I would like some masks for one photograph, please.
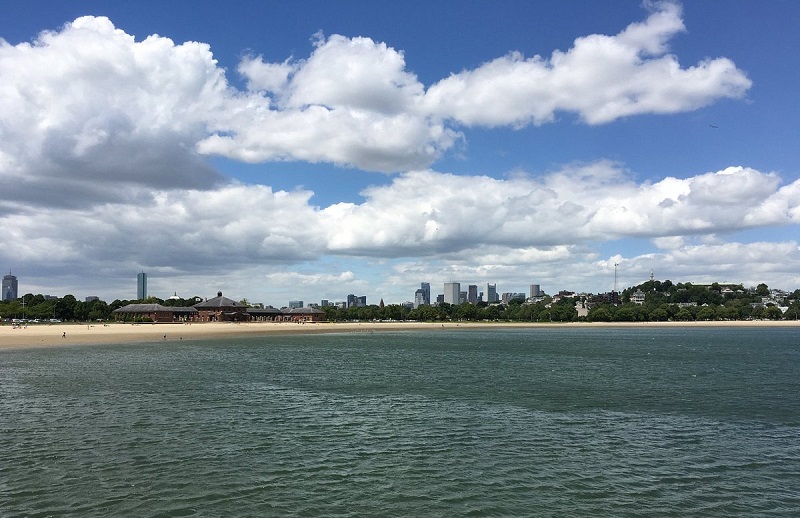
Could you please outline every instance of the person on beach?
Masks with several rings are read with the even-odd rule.
[[[64,331],[62,334],[62,338],[66,338],[66,334]]]

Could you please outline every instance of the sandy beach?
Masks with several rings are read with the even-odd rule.
[[[217,323],[169,324],[127,324],[123,323],[65,324],[31,324],[25,327],[0,326],[0,349],[84,344],[146,342],[172,342],[187,339],[208,339],[228,337],[281,334],[345,333],[455,329],[462,330],[504,328],[575,328],[642,327],[800,327],[800,321],[744,321],[722,322],[705,322],[593,323],[505,323],[485,322],[435,323],[401,322],[296,323]]]

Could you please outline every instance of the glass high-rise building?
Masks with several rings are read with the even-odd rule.
[[[468,285],[467,297],[467,301],[471,304],[477,304],[478,300],[478,294],[477,285]]]
[[[430,305],[431,301],[430,294],[430,283],[426,282],[422,282],[421,284],[421,288],[423,296],[423,300],[422,303],[426,305]]]
[[[16,276],[10,274],[3,276],[2,285],[2,300],[6,301],[15,300],[18,296],[18,282]]]
[[[415,296],[413,304],[413,308],[417,308],[423,305],[425,305],[424,298],[424,291],[421,289],[417,289],[415,292]]]
[[[456,282],[450,282],[448,283],[444,283],[444,302],[450,304],[460,304],[460,283]]]
[[[143,300],[147,298],[147,274],[144,272],[142,272],[137,275],[137,300]]]
[[[497,301],[498,297],[496,289],[496,284],[487,284],[486,299],[487,303],[492,303]]]

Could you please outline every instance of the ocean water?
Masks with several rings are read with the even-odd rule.
[[[336,334],[19,350],[0,351],[0,516],[554,516],[798,516],[800,507],[800,329],[549,329]]]

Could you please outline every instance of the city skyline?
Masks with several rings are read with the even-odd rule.
[[[414,302],[422,279],[436,287],[454,278],[485,292],[494,283],[504,292],[529,293],[529,285],[598,293],[643,282],[654,269],[660,278],[700,283],[718,281],[792,289],[800,284],[800,174],[793,135],[800,133],[800,100],[791,86],[800,81],[800,64],[791,57],[800,40],[793,24],[800,14],[797,1],[587,3],[580,0],[366,3],[313,1],[301,4],[245,0],[224,6],[208,1],[113,3],[0,0],[0,133],[0,170],[5,237],[0,257],[24,283],[23,291],[116,299],[131,294],[131,272],[148,272],[148,294],[211,295],[221,288],[232,297],[281,306],[291,300],[338,299],[355,292],[371,301]]]
[[[609,300],[619,300],[621,291],[593,292],[565,289],[560,289],[552,293],[546,293],[539,284],[530,284],[528,293],[509,291],[502,292],[502,296],[497,290],[497,284],[486,283],[486,291],[478,291],[478,286],[469,284],[466,291],[461,290],[462,283],[451,280],[443,284],[443,292],[431,300],[430,282],[420,282],[420,288],[415,291],[413,300],[389,301],[387,305],[400,305],[413,309],[425,305],[438,305],[443,302],[452,305],[485,303],[489,304],[498,303],[507,304],[514,299],[530,302],[539,302],[547,296],[564,296],[571,297],[577,295],[599,296]],[[288,309],[334,307],[341,309],[364,307],[369,306],[366,295],[358,296],[352,293],[342,298],[327,299],[323,298],[307,303],[302,300],[289,300],[287,304],[271,304],[242,298],[242,304],[252,307]],[[194,299],[195,303],[210,298],[197,293],[180,298],[175,292],[172,296],[162,297],[147,294],[147,272],[139,272],[137,276],[137,298],[117,297],[103,302],[126,301],[140,301],[150,299]],[[27,295],[42,295],[46,299],[57,299],[70,295],[74,297],[73,293],[56,296],[49,294],[28,292],[18,294],[18,279],[13,275],[9,274],[3,277],[3,301],[11,301]],[[699,286],[711,286],[716,284],[722,287],[741,286],[746,290],[755,291],[764,288],[763,282],[756,286],[745,286],[741,283],[716,281],[707,283],[695,283]],[[82,297],[86,303],[95,300],[104,300],[94,295]],[[640,295],[639,305],[644,298],[644,294],[639,290],[632,296],[632,300]],[[651,270],[648,282],[663,281],[655,278],[655,273]],[[769,287],[770,292],[787,293],[784,289]],[[670,285],[683,282],[679,280],[664,279]],[[381,296],[379,303],[371,302],[375,306],[384,306],[384,300]],[[622,287],[622,291],[632,289],[640,284]],[[221,297],[222,291],[217,291],[217,297]]]

